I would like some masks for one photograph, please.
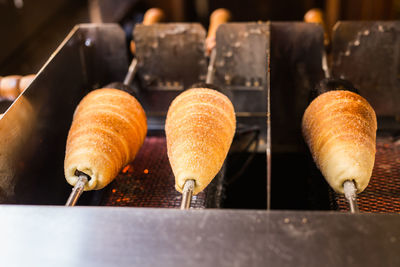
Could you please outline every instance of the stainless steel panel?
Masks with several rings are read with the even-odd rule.
[[[63,165],[66,139],[75,107],[86,93],[93,89],[112,81],[121,81],[127,69],[126,49],[124,33],[119,26],[110,24],[102,25],[80,25],[75,27],[46,63],[30,86],[14,103],[0,121],[0,139],[2,144],[0,148],[0,187],[1,203],[7,202],[29,204],[60,204],[64,203],[71,187],[64,180]]]
[[[310,266],[400,266],[400,233],[398,216],[363,214],[356,215],[328,212],[282,212],[223,210],[196,210],[182,211],[174,209],[112,208],[78,207],[0,206],[0,234],[2,238],[0,253],[2,266],[150,266]]]
[[[278,152],[290,152],[302,150],[301,118],[309,102],[309,94],[311,89],[323,78],[322,63],[322,52],[324,48],[323,41],[323,30],[319,25],[299,22],[292,23],[284,22],[271,23],[270,72],[271,108],[272,150]]]

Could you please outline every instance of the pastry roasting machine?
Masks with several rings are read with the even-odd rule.
[[[335,26],[329,60],[333,77],[350,80],[375,109],[378,117],[377,153],[375,166],[369,188],[359,196],[360,214],[349,214],[343,198],[331,191],[314,165],[301,135],[300,122],[309,100],[310,91],[323,77],[323,31],[319,26],[305,23],[262,22],[258,23],[230,23],[221,25],[216,36],[216,58],[214,66],[214,82],[233,102],[237,115],[238,127],[231,150],[222,170],[207,189],[193,199],[191,211],[179,211],[180,195],[174,189],[174,182],[167,158],[163,126],[168,105],[176,95],[195,84],[205,82],[208,62],[204,52],[205,30],[198,24],[157,24],[149,26],[137,26],[134,33],[138,71],[129,92],[137,97],[146,111],[149,127],[148,136],[134,163],[124,168],[114,182],[103,190],[84,194],[80,200],[81,206],[70,208],[63,206],[72,188],[64,180],[63,165],[66,139],[74,110],[82,97],[90,91],[124,79],[129,61],[124,33],[117,24],[86,24],[76,26],[42,68],[32,83],[8,109],[0,122],[0,194],[1,234],[3,242],[0,254],[5,266],[37,265],[44,266],[134,266],[295,266],[399,266],[400,233],[398,213],[400,209],[400,22],[340,22]]]

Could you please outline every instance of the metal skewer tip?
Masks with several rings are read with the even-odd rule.
[[[327,54],[325,48],[322,52],[322,68],[324,72],[325,78],[327,79],[331,78],[331,75],[328,63],[328,59]]]
[[[128,71],[124,80],[123,84],[129,86],[131,84],[134,77],[136,73],[137,68],[137,64],[138,62],[136,58],[133,58],[129,67]]]
[[[75,205],[77,202],[82,193],[83,193],[84,187],[88,181],[88,177],[86,175],[80,174],[77,182],[73,188],[71,193],[65,205],[66,206],[75,206]]]
[[[211,52],[210,59],[207,71],[206,82],[208,84],[212,84],[214,79],[214,72],[216,56],[216,50],[214,47]]]
[[[182,200],[180,208],[181,210],[185,210],[190,208],[190,206],[194,189],[195,185],[195,181],[193,180],[186,180],[186,182],[185,182],[182,194]]]
[[[356,195],[357,189],[354,182],[355,181],[346,180],[343,185],[344,189],[345,198],[346,198],[349,204],[351,213],[358,213],[359,211],[357,201],[357,193]]]

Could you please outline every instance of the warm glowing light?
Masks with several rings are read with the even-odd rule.
[[[130,166],[128,165],[124,167],[122,171],[122,173],[126,173],[130,168]]]

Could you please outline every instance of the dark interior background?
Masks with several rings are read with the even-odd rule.
[[[74,26],[79,23],[98,22],[116,22],[121,24],[130,38],[133,25],[141,20],[145,10],[151,7],[160,7],[167,13],[167,21],[174,22],[185,21],[202,23],[204,27],[208,27],[208,17],[213,10],[222,7],[227,8],[232,12],[234,21],[255,21],[259,20],[288,21],[300,21],[307,10],[317,7],[322,9],[325,13],[328,29],[331,29],[337,20],[391,20],[400,18],[400,0],[354,0],[350,1],[342,0],[285,0],[281,1],[267,0],[248,0],[244,2],[239,0],[99,0],[76,0],[72,1],[64,0],[0,0],[0,33],[3,38],[0,47],[0,76],[13,75],[25,75],[37,72]]]

